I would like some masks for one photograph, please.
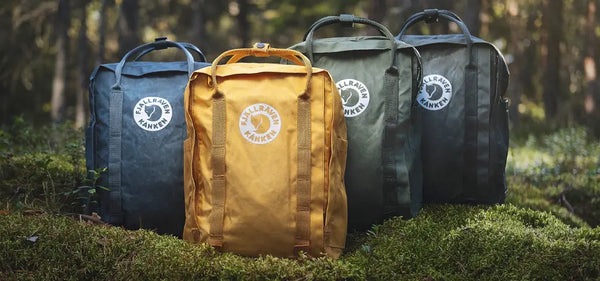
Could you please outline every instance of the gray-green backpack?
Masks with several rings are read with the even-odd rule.
[[[403,26],[397,38],[415,46],[422,56],[423,68],[423,84],[417,100],[421,111],[422,139],[421,145],[423,166],[423,200],[427,203],[504,203],[506,190],[505,175],[505,168],[508,146],[508,104],[505,96],[509,75],[507,66],[502,55],[492,44],[471,35],[462,20],[454,13],[443,10],[426,10],[410,17]],[[431,23],[441,18],[457,23],[463,34],[435,35],[403,35],[407,28],[420,21]]]
[[[335,81],[343,101],[348,131],[348,151],[345,178],[349,212],[349,229],[363,229],[381,222],[384,218],[399,215],[410,217],[416,215],[421,206],[421,170],[418,156],[420,143],[416,116],[411,115],[416,104],[414,100],[420,84],[420,57],[418,51],[413,47],[395,39],[388,29],[374,21],[349,15],[325,17],[317,21],[309,28],[303,42],[290,47],[308,56],[314,66],[329,71]],[[337,23],[350,26],[356,23],[365,24],[376,28],[383,36],[348,37],[313,39],[313,34],[318,28]]]

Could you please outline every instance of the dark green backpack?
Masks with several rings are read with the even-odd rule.
[[[505,96],[509,75],[507,66],[501,53],[491,44],[481,39],[471,36],[468,29],[459,17],[451,12],[443,10],[427,10],[410,17],[403,26],[397,38],[416,47],[422,56],[423,68],[423,84],[417,99],[421,113],[422,137],[421,145],[423,165],[423,198],[425,203],[504,203],[506,190],[505,175],[505,168],[508,146],[508,105]],[[435,22],[441,18],[457,23],[463,34],[439,35],[403,35],[407,28],[420,21]]]
[[[313,24],[305,36],[305,41],[290,47],[308,56],[314,66],[329,71],[336,83],[343,101],[348,131],[348,151],[345,178],[349,212],[349,228],[363,229],[380,222],[387,217],[399,215],[410,217],[416,215],[421,206],[421,169],[418,162],[419,145],[417,121],[411,114],[415,105],[414,98],[419,88],[420,78],[420,58],[417,50],[411,46],[395,40],[392,34],[382,25],[373,21],[348,15],[324,17]],[[369,25],[379,30],[385,36],[327,38],[313,40],[313,34],[318,28],[337,23],[350,26],[356,23]]]

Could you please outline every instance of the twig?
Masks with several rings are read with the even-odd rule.
[[[100,218],[93,216],[82,214],[72,213],[68,213],[64,215],[74,219],[79,219],[79,221],[87,220],[95,224],[106,225],[108,225],[109,224],[105,222],[100,219]]]
[[[570,213],[574,213],[574,209],[572,205],[570,204],[566,198],[566,193],[563,191],[561,194],[560,198],[561,204],[565,206]]]

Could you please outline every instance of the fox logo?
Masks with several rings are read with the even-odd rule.
[[[353,79],[345,79],[336,83],[337,88],[341,97],[344,109],[344,115],[347,117],[354,117],[359,115],[366,110],[368,106],[370,98],[369,92],[366,86],[361,82],[357,80]]]
[[[156,121],[162,116],[162,112],[161,108],[157,105],[146,105],[144,106],[144,110],[142,113],[146,119],[146,120],[151,121]]]
[[[256,144],[266,144],[274,140],[281,130],[281,119],[279,114],[276,109],[269,105],[263,103],[259,103],[248,106],[242,112],[239,119],[239,128],[243,137],[250,142]]]
[[[443,76],[436,74],[424,76],[422,87],[417,97],[418,103],[424,108],[428,110],[434,111],[439,110],[445,107],[449,104],[452,97],[452,86],[449,80]]]
[[[430,100],[436,100],[440,99],[442,95],[442,91],[443,91],[439,85],[435,84],[433,85],[427,85],[425,89],[425,91],[427,95]]]
[[[139,127],[147,131],[158,131],[163,129],[170,123],[172,116],[172,108],[170,104],[166,99],[157,97],[144,97],[135,106],[133,112],[133,116],[136,123]]]
[[[346,105],[350,106],[352,104],[356,104],[358,101],[358,93],[351,89],[342,89],[340,92],[343,104]]]
[[[266,118],[269,123],[268,118],[265,117],[265,115],[260,114],[255,116],[251,116],[251,121],[249,125],[250,126],[251,126],[253,132],[258,134],[262,134],[266,132],[269,129],[267,125],[263,125],[264,118],[265,120]]]

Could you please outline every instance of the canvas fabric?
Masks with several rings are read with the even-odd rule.
[[[501,53],[492,44],[471,35],[462,20],[454,13],[443,10],[427,10],[409,17],[397,38],[416,47],[422,56],[423,68],[423,84],[417,99],[421,116],[422,135],[421,150],[423,165],[423,181],[424,203],[460,203],[483,204],[503,203],[506,195],[505,169],[509,138],[508,123],[508,101],[505,96],[509,77],[508,67]],[[405,31],[414,24],[421,21],[432,23],[439,19],[455,22],[461,28],[462,34],[436,35],[404,35]]]
[[[281,257],[294,257],[300,250],[314,257],[325,255],[337,258],[344,246],[347,226],[347,209],[343,178],[346,158],[347,140],[341,100],[331,77],[326,71],[312,67],[309,61],[300,53],[289,50],[270,48],[268,44],[258,43],[254,48],[230,50],[222,54],[213,63],[212,67],[196,71],[191,78],[185,94],[185,104],[188,135],[184,145],[185,157],[184,169],[185,175],[186,222],[183,238],[192,243],[206,242],[220,250],[250,256],[269,254]],[[268,63],[237,63],[245,56],[280,56],[300,65],[284,65]],[[232,56],[226,65],[216,64],[227,56]]]
[[[414,114],[415,98],[420,82],[420,55],[414,47],[394,39],[390,32],[383,26],[373,21],[348,15],[325,17],[315,22],[306,33],[304,41],[291,47],[309,57],[314,66],[324,69],[331,73],[344,102],[349,145],[345,179],[348,199],[349,217],[349,228],[361,230],[369,228],[374,224],[379,224],[385,219],[393,216],[414,217],[421,207],[421,170],[418,156],[420,139],[418,116]],[[384,36],[339,37],[333,38],[311,39],[316,30],[327,25],[336,24],[351,26],[358,23],[368,25],[377,29]]]
[[[186,128],[183,101],[183,95],[189,76],[194,70],[210,65],[204,62],[195,62],[188,49],[200,54],[200,59],[204,61],[204,57],[198,48],[188,43],[180,43],[159,39],[157,41],[139,46],[126,54],[119,63],[102,64],[95,69],[90,78],[89,96],[90,104],[90,124],[86,131],[86,165],[88,170],[108,168],[107,172],[102,174],[95,185],[110,189],[96,188],[98,204],[95,208],[103,221],[130,229],[146,228],[162,234],[182,235],[185,218],[183,190],[183,142],[186,137]],[[186,61],[161,62],[139,61],[127,61],[137,55],[169,47],[179,48],[186,56]]]

